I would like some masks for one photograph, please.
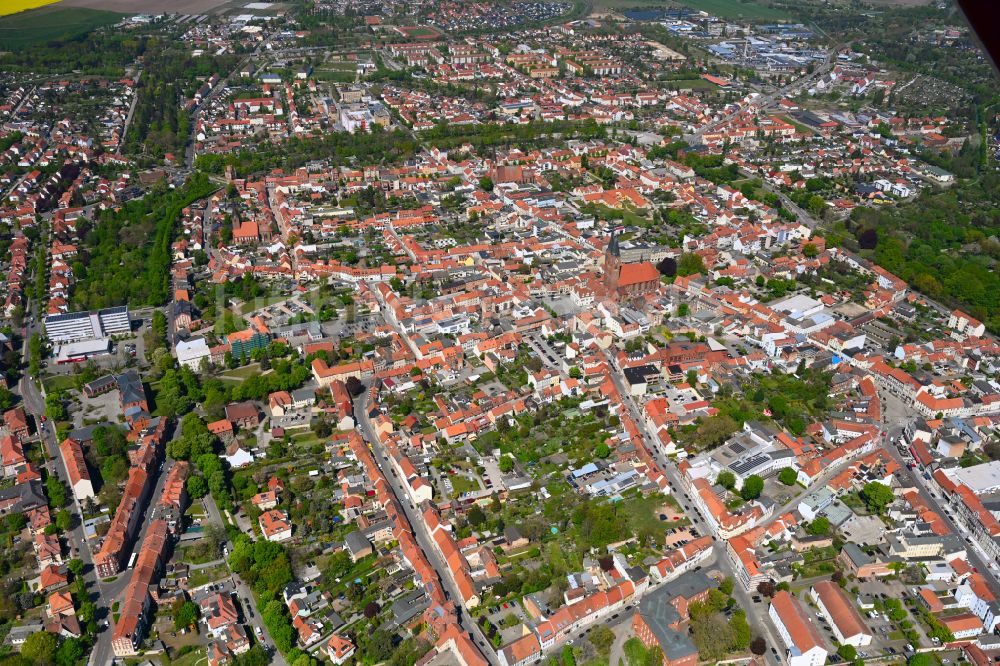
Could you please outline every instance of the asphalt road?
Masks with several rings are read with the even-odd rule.
[[[244,619],[252,628],[252,633],[256,634],[256,629],[260,628],[263,638],[263,642],[271,656],[271,663],[280,666],[287,666],[287,662],[277,649],[275,644],[262,620],[256,601],[250,589],[240,577],[234,573],[230,576],[235,586],[236,592],[245,611],[249,608],[251,612],[246,614]],[[217,506],[211,495],[206,495],[201,501],[205,509],[209,522],[225,527],[225,523]],[[224,544],[227,548],[231,548],[231,544],[227,540]]]
[[[805,87],[830,71],[835,63],[834,56],[839,49],[840,45],[828,50],[826,61],[815,68],[813,72],[802,77],[770,93],[754,99],[752,103],[759,108],[766,108],[788,96],[796,94]],[[684,140],[691,144],[695,144],[704,134],[713,132],[740,114],[745,112],[745,108],[740,108],[700,128],[692,134],[683,136]]]
[[[491,666],[499,666],[500,662],[493,648],[465,608],[460,594],[448,567],[428,531],[421,515],[411,500],[398,476],[394,474],[386,458],[386,453],[367,415],[368,409],[368,394],[366,390],[355,402],[355,419],[362,436],[371,446],[375,460],[411,525],[416,541],[430,564],[434,568],[441,580],[447,597],[455,603],[458,609],[458,617],[463,630],[469,634]]]
[[[747,620],[754,636],[763,636],[767,642],[769,650],[766,657],[774,663],[780,663],[770,651],[771,646],[775,648],[779,654],[784,654],[784,646],[766,618],[767,603],[754,604],[750,594],[743,589],[729,559],[725,542],[714,536],[715,532],[707,523],[696,508],[683,495],[684,485],[675,464],[664,457],[653,443],[658,440],[648,430],[641,411],[629,393],[620,373],[610,356],[606,356],[611,370],[611,376],[626,408],[631,414],[632,419],[639,427],[648,449],[669,482],[674,496],[682,506],[687,506],[684,512],[699,533],[713,537],[712,549],[717,568],[725,575],[735,582],[733,593],[739,607],[747,610]]]
[[[68,508],[73,515],[74,527],[64,536],[70,548],[70,557],[80,559],[84,564],[83,576],[91,599],[99,607],[97,622],[109,621],[108,613],[107,590],[96,574],[92,554],[84,533],[83,522],[83,513],[69,483],[69,477],[65,462],[61,456],[53,429],[50,423],[43,425],[41,418],[44,413],[44,400],[35,383],[24,377],[19,384],[25,410],[33,416],[36,424],[39,428],[39,440],[44,446],[48,460],[45,465],[48,473],[57,477],[67,489],[72,502]],[[94,654],[110,654],[111,642],[111,629],[99,629]],[[108,663],[105,661],[99,661],[95,663]]]
[[[934,497],[929,489],[937,486],[934,482],[925,480],[920,473],[908,467],[907,462],[894,444],[889,443],[893,438],[898,443],[904,426],[899,424],[908,422],[918,417],[916,412],[907,406],[898,398],[881,389],[879,393],[883,403],[883,419],[888,418],[890,413],[908,415],[907,419],[891,418],[882,422],[886,433],[886,438],[883,442],[883,447],[901,467],[898,475],[901,485],[915,488],[928,506],[938,514],[953,533],[960,536],[967,534],[968,530],[962,525],[950,517],[945,509],[950,510],[950,506]],[[994,570],[990,568],[991,560],[985,557],[975,543],[968,541],[967,556],[969,561],[984,578],[995,595],[1000,596],[1000,583]]]

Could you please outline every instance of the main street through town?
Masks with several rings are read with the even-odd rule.
[[[906,405],[900,398],[885,390],[880,390],[879,394],[883,404],[883,427],[885,434],[883,441],[883,447],[900,466],[897,479],[903,488],[914,488],[928,507],[940,516],[952,533],[961,536],[967,544],[967,555],[970,562],[985,579],[993,593],[1000,598],[1000,583],[997,566],[983,553],[981,548],[967,535],[971,532],[966,526],[956,520],[950,506],[942,502],[943,498],[938,489],[934,488],[935,482],[926,478],[916,470],[916,465],[913,460],[903,454],[897,445],[903,438],[903,432],[905,425],[920,417],[914,409]]]
[[[765,618],[767,614],[766,601],[755,603],[748,592],[742,587],[730,561],[725,542],[717,538],[714,531],[683,491],[686,487],[675,464],[664,456],[655,444],[657,440],[647,427],[641,411],[630,394],[622,376],[621,371],[614,363],[611,355],[605,355],[611,367],[610,375],[632,419],[638,426],[645,442],[645,446],[667,478],[673,495],[683,507],[685,514],[700,534],[712,536],[713,541],[712,548],[715,564],[720,571],[735,582],[733,593],[739,606],[747,610],[747,619],[753,633],[764,638],[769,646],[768,657],[776,663],[780,662],[770,648],[781,649],[784,645],[778,638],[771,625]]]
[[[355,420],[361,435],[370,446],[375,460],[412,528],[414,536],[422,552],[437,573],[443,584],[446,597],[456,604],[461,626],[471,636],[483,655],[492,666],[499,666],[500,661],[481,630],[462,603],[462,598],[448,567],[429,532],[420,512],[409,496],[401,480],[389,463],[386,451],[375,431],[368,414],[368,392],[366,391],[356,399],[354,407]]]

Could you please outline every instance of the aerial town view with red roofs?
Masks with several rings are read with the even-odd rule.
[[[25,11],[0,9],[0,557],[0,666],[163,665],[614,666],[1000,664],[1000,86],[974,25],[951,0],[492,0],[64,1]]]

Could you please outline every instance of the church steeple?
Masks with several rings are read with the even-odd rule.
[[[618,243],[617,228],[613,228],[611,232],[611,237],[607,251],[611,256],[620,257],[620,249]]]
[[[605,252],[604,263],[604,276],[606,288],[610,294],[616,293],[618,286],[620,267],[621,262],[617,234],[617,228],[613,228],[611,234],[610,240]]]

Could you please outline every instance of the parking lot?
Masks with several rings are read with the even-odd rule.
[[[513,601],[500,604],[495,609],[491,609],[487,616],[490,622],[502,633],[505,643],[511,642],[521,635],[520,625],[504,628],[503,622],[505,618],[511,615],[515,616],[521,623],[526,623],[530,620],[527,615],[519,603]]]
[[[672,528],[665,536],[665,548],[677,548],[685,545],[699,536],[697,530],[692,527]]]
[[[541,360],[545,366],[558,370],[562,365],[563,353],[559,347],[551,343],[542,336],[537,334],[525,335],[524,339]]]
[[[882,658],[893,658],[906,652],[907,641],[903,638],[889,638],[898,629],[886,615],[875,608],[867,609],[859,608],[857,596],[847,589],[848,597],[852,600],[873,637],[871,644],[857,648],[858,656],[863,659]],[[907,593],[903,584],[898,581],[867,580],[860,588],[870,601],[878,606],[887,599],[903,599]],[[809,597],[808,589],[804,589],[798,595],[802,600],[803,606],[827,643],[832,646],[838,645],[839,641],[833,631],[828,618],[821,616]],[[833,653],[830,657],[830,663],[837,663],[841,659]],[[762,601],[765,605],[767,600]]]

